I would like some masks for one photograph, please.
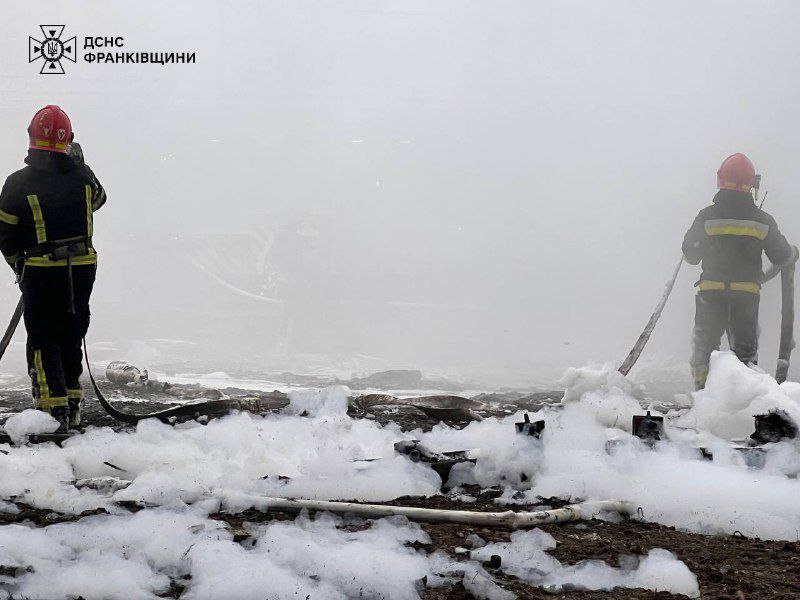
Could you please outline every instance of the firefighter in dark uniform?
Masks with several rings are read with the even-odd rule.
[[[97,256],[92,245],[93,213],[105,203],[105,192],[89,167],[84,164],[80,147],[72,141],[74,136],[69,118],[59,107],[50,105],[37,112],[28,129],[30,148],[25,162],[27,166],[8,177],[0,193],[0,250],[17,275],[24,302],[24,320],[27,331],[27,364],[31,376],[35,408],[49,412],[58,420],[62,431],[80,424],[80,406],[83,394],[79,380],[82,370],[81,342],[89,327],[89,300],[95,278]]]
[[[691,367],[696,389],[705,387],[711,351],[719,349],[721,337],[727,331],[730,337],[731,349],[741,361],[747,364],[757,364],[758,340],[758,316],[761,284],[763,279],[762,264],[762,251],[775,266],[784,266],[797,259],[797,249],[792,247],[781,233],[773,217],[756,206],[752,192],[756,183],[756,174],[753,164],[745,155],[736,153],[725,159],[717,174],[718,191],[713,200],[713,204],[701,210],[685,237],[682,246],[685,260],[694,265],[702,263],[702,275],[697,284],[696,310]]]

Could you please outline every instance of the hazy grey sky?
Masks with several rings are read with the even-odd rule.
[[[189,2],[5,2],[0,43],[0,171],[10,172],[22,165],[28,119],[42,104],[58,103],[69,113],[88,160],[108,189],[110,202],[97,217],[96,242],[102,256],[90,340],[114,342],[122,354],[132,344],[163,337],[197,343],[158,350],[154,357],[270,369],[366,356],[382,363],[521,383],[550,377],[564,367],[592,359],[620,361],[640,332],[680,254],[680,241],[696,212],[714,196],[715,171],[724,157],[739,150],[751,156],[769,191],[767,205],[792,243],[800,241],[797,125],[800,3],[789,1],[427,1],[197,1]],[[198,64],[165,66],[66,64],[67,75],[44,77],[27,60],[27,39],[43,23],[65,23],[70,35],[122,35],[126,50],[196,51]],[[647,354],[667,362],[686,360],[693,317],[693,289],[698,269],[686,266]],[[771,370],[777,346],[777,289],[767,289],[762,300],[762,356]],[[0,298],[10,316],[17,291],[7,285]],[[247,297],[230,286],[282,300],[278,304]]]

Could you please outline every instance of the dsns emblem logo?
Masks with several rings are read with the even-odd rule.
[[[33,37],[29,37],[29,63],[43,59],[43,63],[40,74],[65,74],[61,60],[66,59],[74,63],[76,59],[77,50],[75,36],[64,41],[61,40],[65,25],[39,25],[44,37],[41,41]]]

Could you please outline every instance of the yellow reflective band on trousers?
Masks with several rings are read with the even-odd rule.
[[[45,410],[49,410],[56,407],[61,407],[68,406],[67,397],[50,397],[50,391],[42,361],[41,350],[34,350],[34,366],[38,390],[37,408]]]
[[[67,392],[67,398],[70,399],[76,399],[80,400],[83,399],[83,390],[79,388],[80,389],[68,389]]]
[[[705,280],[701,280],[697,286],[700,291],[724,291],[726,290],[746,292],[754,294],[760,294],[760,288],[759,284],[752,282],[728,282]]]
[[[85,187],[86,198],[87,216],[87,237],[91,238],[93,234],[93,219],[92,196],[92,191],[91,186],[87,184]]]
[[[68,266],[68,262],[67,259],[55,260],[50,259],[48,256],[42,256],[40,257],[32,257],[26,258],[25,263],[26,266],[37,267],[49,267]],[[72,258],[71,263],[73,266],[92,265],[97,263],[97,254],[93,249],[89,249],[89,254]]]
[[[61,407],[68,407],[68,401],[67,397],[51,397],[47,399],[39,399],[38,406],[37,408],[41,410],[50,410],[54,408]]]
[[[36,233],[38,243],[43,243],[47,241],[45,224],[40,204],[37,195],[28,195],[27,198],[32,212]]]
[[[17,225],[19,222],[19,217],[6,212],[0,209],[0,221],[12,225]]]
[[[698,367],[692,369],[692,374],[695,386],[697,390],[704,388],[707,381],[709,371],[708,367]]]

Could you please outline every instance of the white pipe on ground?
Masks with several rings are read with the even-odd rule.
[[[514,529],[528,528],[543,524],[567,522],[593,518],[602,512],[615,512],[623,514],[631,514],[634,510],[633,504],[621,501],[597,501],[571,505],[558,509],[544,511],[524,512],[507,511],[499,512],[481,512],[461,510],[447,510],[411,507],[314,500],[294,500],[268,497],[260,499],[255,505],[256,509],[264,511],[273,510],[292,512],[299,512],[303,510],[320,511],[327,511],[341,514],[345,513],[368,518],[379,518],[393,516],[404,516],[413,521],[440,523],[455,523],[478,526],[499,526]]]

